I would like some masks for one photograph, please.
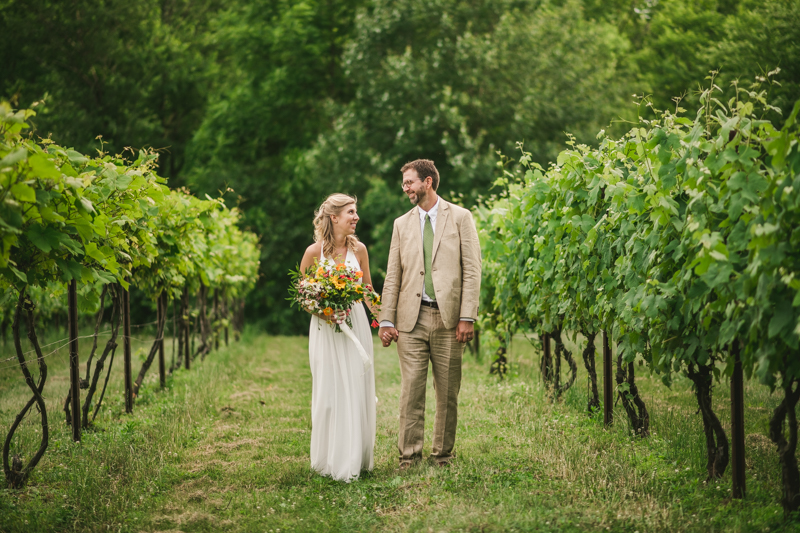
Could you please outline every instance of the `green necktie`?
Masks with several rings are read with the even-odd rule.
[[[434,238],[434,234],[431,221],[429,215],[426,214],[425,223],[423,233],[423,246],[425,271],[424,280],[424,287],[426,295],[433,300],[436,301],[432,276],[432,270],[431,266],[432,262],[432,251]]]

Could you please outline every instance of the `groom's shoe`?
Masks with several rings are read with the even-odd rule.
[[[442,457],[431,455],[427,457],[427,461],[429,465],[439,467],[443,467],[450,466],[450,464],[456,457],[453,455]]]
[[[409,469],[412,465],[414,463],[410,462],[401,462],[399,465],[398,469],[401,471],[405,471]]]

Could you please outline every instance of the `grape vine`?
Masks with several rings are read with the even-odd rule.
[[[571,144],[546,171],[523,150],[516,167],[502,159],[503,176],[495,182],[503,191],[477,208],[484,255],[492,299],[483,307],[503,331],[525,329],[544,335],[558,335],[563,331],[592,338],[605,329],[617,342],[617,393],[634,431],[645,437],[649,430],[649,413],[635,386],[634,363],[638,358],[669,385],[677,372],[693,381],[706,435],[709,477],[720,477],[728,464],[728,438],[710,404],[712,380],[731,374],[738,359],[746,376],[755,376],[766,386],[783,390],[784,399],[773,415],[770,437],[778,446],[783,473],[784,507],[788,512],[800,508],[800,481],[796,461],[797,423],[794,414],[800,395],[800,194],[800,136],[797,125],[798,101],[780,129],[760,118],[771,109],[765,87],[735,88],[737,95],[725,103],[718,100],[712,74],[710,87],[702,93],[696,116],[688,119],[678,104],[675,112],[655,112],[656,119],[644,120],[618,140],[600,132],[598,148]],[[585,366],[593,368],[594,349],[584,350]]]
[[[87,427],[90,407],[107,357],[113,360],[122,309],[122,295],[132,284],[158,303],[157,338],[139,373],[133,389],[137,392],[163,340],[167,300],[183,298],[189,290],[205,295],[208,288],[239,300],[255,285],[260,255],[256,236],[239,228],[239,211],[227,208],[221,200],[195,198],[184,190],[170,190],[155,172],[157,154],[141,150],[132,162],[120,154],[89,157],[45,139],[35,139],[26,133],[33,110],[14,111],[7,103],[0,103],[0,290],[17,298],[4,300],[3,327],[12,316],[12,331],[17,359],[32,396],[20,412],[3,442],[3,466],[6,479],[11,487],[22,487],[48,446],[48,415],[42,396],[48,369],[36,336],[34,311],[38,305],[46,309],[64,298],[67,283],[79,288],[82,311],[97,313],[94,343],[81,387],[89,389],[82,407],[82,426]],[[42,429],[39,449],[26,464],[20,451],[11,456],[11,442],[18,425],[35,403],[39,409]],[[97,346],[97,331],[104,315],[106,298],[111,299],[113,332],[91,373],[91,365]],[[23,315],[40,370],[36,384],[21,346],[20,331]],[[216,306],[213,328],[226,328],[231,321]],[[209,335],[212,325],[204,323],[203,352],[210,351]],[[105,385],[94,410],[96,414],[105,391]],[[72,397],[66,399],[65,410],[71,415],[69,408]]]

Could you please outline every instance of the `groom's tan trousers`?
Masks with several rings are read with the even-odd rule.
[[[411,332],[400,334],[397,342],[402,380],[402,388],[400,402],[400,426],[398,442],[401,464],[421,458],[424,439],[425,398],[429,361],[432,367],[436,400],[434,430],[431,455],[436,461],[449,461],[452,457],[457,425],[457,399],[460,388],[462,357],[465,345],[456,341],[456,328],[447,329],[444,325],[439,310],[431,307],[422,306],[415,326]]]

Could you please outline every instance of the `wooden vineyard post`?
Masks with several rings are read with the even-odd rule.
[[[172,324],[172,343],[171,358],[170,373],[172,373],[175,369],[176,340],[178,337],[178,333],[176,327],[177,320],[176,317],[176,307],[177,299],[172,298],[172,317],[173,315]]]
[[[552,368],[552,360],[550,342],[550,335],[546,332],[543,336],[543,350],[542,373],[542,377],[545,384],[549,387],[549,384],[552,378],[551,372]]]
[[[124,369],[124,385],[125,407],[126,413],[132,414],[133,410],[131,355],[130,307],[130,297],[129,290],[123,289],[123,335],[124,359],[123,363]]]
[[[70,385],[71,401],[71,422],[73,439],[76,443],[81,441],[81,415],[80,392],[80,378],[78,344],[78,324],[77,301],[77,284],[75,279],[69,282],[68,291],[68,320],[69,342]]]
[[[229,322],[229,312],[228,301],[226,291],[223,287],[222,298],[223,315],[227,322]],[[227,324],[224,329],[224,340],[226,348],[229,344],[229,327]]]
[[[188,315],[188,287],[184,287],[183,298],[183,307],[184,317],[183,316],[184,326],[183,331],[184,339],[185,369],[190,370],[190,358],[191,360],[189,337],[190,332],[189,331],[188,319],[184,318]]]
[[[731,348],[734,356],[734,369],[731,378],[731,451],[732,481],[732,497],[738,499],[744,499],[746,492],[745,469],[744,426],[743,373],[740,355],[740,346],[738,341],[734,341]]]
[[[602,352],[603,354],[603,395],[604,417],[604,425],[608,426],[613,423],[613,395],[612,372],[612,355],[607,332],[603,330],[602,338],[603,342]]]
[[[217,350],[219,349],[219,329],[220,311],[219,292],[219,288],[215,288],[213,294],[214,316],[214,320],[217,325],[214,328],[214,349]]]
[[[165,291],[158,297],[157,312],[157,320],[160,327],[162,327],[162,333],[158,349],[159,367],[160,387],[163,388],[166,386],[166,367],[165,360],[164,337],[163,333],[166,329],[165,325],[167,317],[167,296]]]

